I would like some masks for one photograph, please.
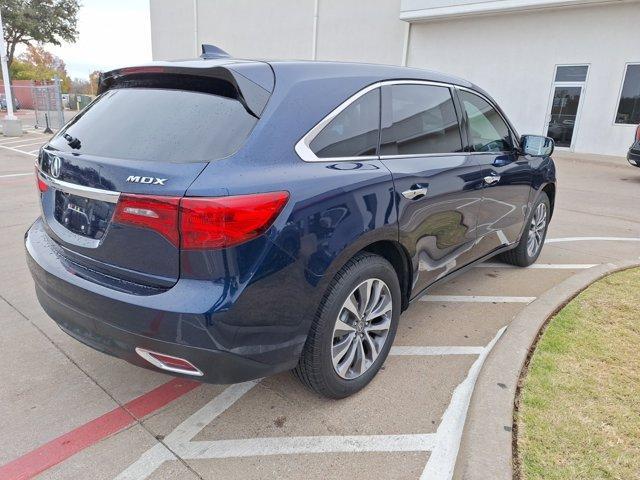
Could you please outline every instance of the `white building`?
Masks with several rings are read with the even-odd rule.
[[[199,54],[201,43],[213,43],[239,58],[338,60],[408,65],[440,71],[466,78],[490,92],[504,109],[520,133],[548,134],[557,139],[557,144],[577,152],[623,156],[632,142],[636,124],[640,123],[640,0],[150,0],[153,59],[191,58]]]

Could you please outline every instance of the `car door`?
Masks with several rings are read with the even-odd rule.
[[[483,256],[519,240],[528,211],[528,206],[533,175],[529,159],[520,153],[516,146],[516,136],[500,112],[492,105],[488,99],[470,90],[458,89],[457,93],[465,116],[465,123],[468,140],[468,150],[480,165],[483,186],[477,226],[478,244],[477,250],[478,256]]]
[[[425,82],[399,81],[382,87],[380,159],[392,174],[396,193],[400,241],[410,254],[414,273],[412,296],[416,295],[434,281],[464,265],[475,257],[476,225],[481,196],[482,180],[476,158],[464,153],[458,113],[454,105],[452,89],[447,86]]]

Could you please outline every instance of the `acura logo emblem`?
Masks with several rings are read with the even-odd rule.
[[[51,175],[55,178],[57,178],[60,176],[61,168],[61,158],[57,156],[54,156],[51,162],[50,171]]]

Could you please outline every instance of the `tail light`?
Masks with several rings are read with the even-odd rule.
[[[256,194],[209,198],[171,197],[121,194],[113,219],[115,223],[132,225],[153,230],[161,234],[177,247],[190,250],[224,248],[240,244],[259,236],[269,228],[288,200],[289,192],[272,192]]]
[[[180,197],[153,196],[128,194],[122,194],[119,199],[114,215],[113,220],[115,223],[132,225],[153,230],[161,234],[174,245],[178,246],[179,242],[178,223],[178,206],[180,201]]]
[[[37,166],[35,170],[36,182],[37,186],[40,193],[44,193],[48,190],[48,186],[46,182],[42,180],[39,174],[39,172]]]
[[[637,142],[640,142],[640,126],[639,124],[636,130],[636,133],[635,138]]]
[[[289,196],[288,192],[273,192],[268,193],[212,198],[183,198],[180,204],[180,220],[181,248],[188,249],[224,248],[240,244],[258,236],[269,228],[286,203]]]

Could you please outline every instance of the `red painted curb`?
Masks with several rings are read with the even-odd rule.
[[[199,386],[199,382],[186,379],[176,378],[126,403],[123,407],[119,407],[75,429],[52,440],[14,460],[0,467],[0,480],[25,480],[33,477],[105,438],[122,430],[132,424],[138,419],[150,414]]]

